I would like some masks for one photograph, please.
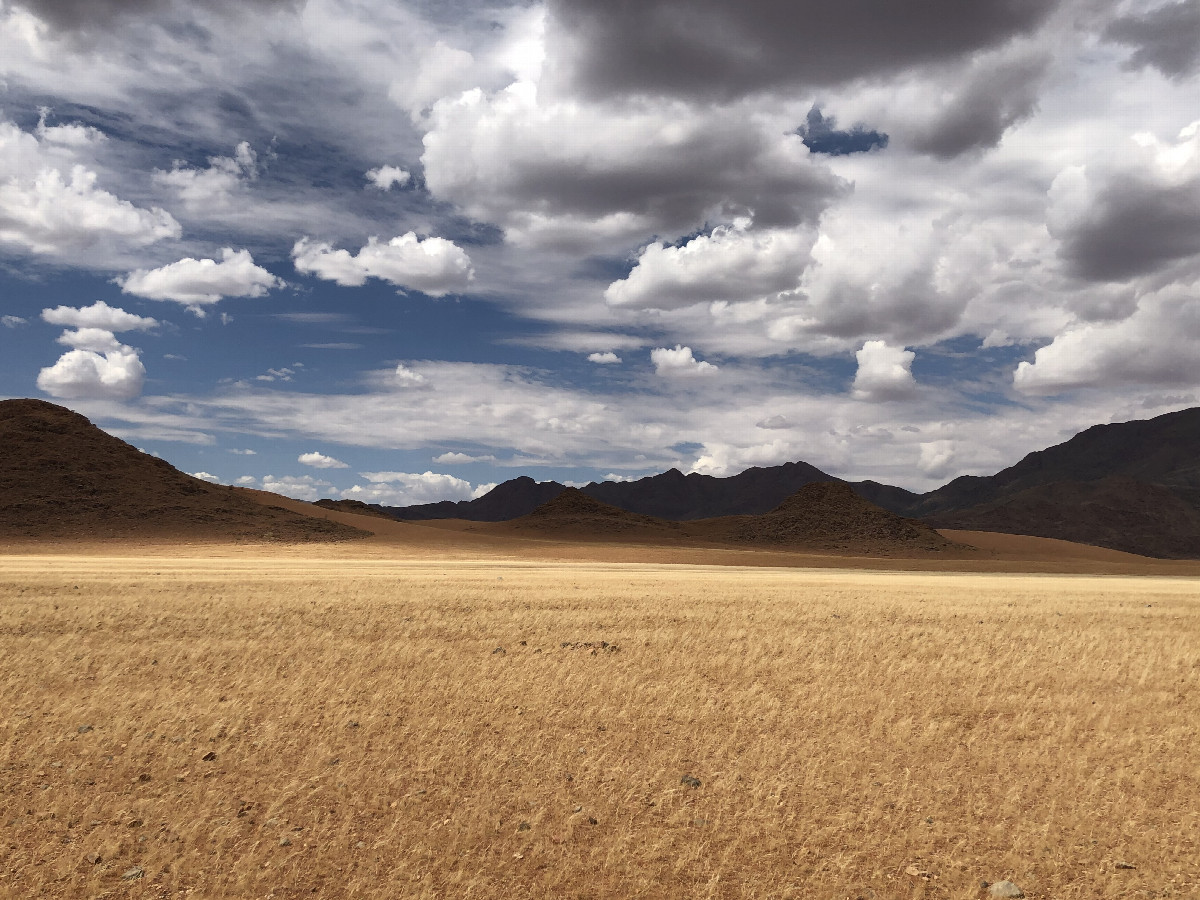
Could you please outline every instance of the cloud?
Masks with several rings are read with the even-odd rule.
[[[153,318],[139,316],[109,305],[102,300],[98,300],[88,307],[76,308],[61,306],[45,309],[41,312],[41,318],[47,323],[69,327],[101,329],[111,332],[134,331],[146,331],[158,326],[159,322]]]
[[[151,15],[169,9],[172,5],[171,0],[16,0],[13,5],[27,10],[47,24],[65,31],[82,31],[114,27],[122,20],[131,17]],[[285,8],[296,5],[297,0],[192,0],[192,5],[232,13],[248,7]]]
[[[124,346],[116,338],[112,331],[96,328],[82,328],[67,331],[58,338],[57,342],[71,347],[75,349],[88,350],[98,353],[116,352]]]
[[[1031,32],[1055,10],[1056,3],[1037,0],[979,0],[968,5],[942,0],[916,6],[873,0],[823,8],[818,16],[806,5],[757,0],[731,4],[722,0],[700,0],[683,4],[670,0],[644,0],[636,5],[616,6],[604,0],[555,0],[550,4],[549,31],[554,50],[547,65],[578,89],[593,95],[657,95],[726,100],[753,92],[830,85],[898,72],[916,66],[954,60]]]
[[[1050,187],[1046,219],[1049,232],[1058,241],[1059,253],[1073,275],[1092,281],[1123,281],[1160,270],[1177,261],[1200,254],[1200,121],[1183,128],[1175,142],[1162,142],[1148,134],[1135,135],[1137,149],[1126,148],[1117,161],[1064,168]]]
[[[814,105],[807,114],[805,124],[799,127],[796,132],[802,139],[812,153],[836,156],[848,155],[886,148],[889,142],[889,136],[876,130],[869,130],[864,125],[858,124],[847,130],[837,130],[835,117],[824,115],[819,107]]]
[[[158,183],[173,188],[187,207],[198,210],[227,207],[231,202],[233,195],[239,191],[246,182],[255,180],[258,176],[258,157],[249,143],[244,141],[237,145],[233,157],[209,157],[206,170],[189,167],[181,161],[176,161],[170,171],[155,170],[153,180]]]
[[[81,349],[71,350],[61,356],[54,365],[40,370],[37,379],[38,388],[54,397],[62,399],[96,399],[129,400],[141,394],[146,372],[136,349],[117,344],[117,348],[103,352]]]
[[[716,227],[710,235],[701,235],[678,247],[652,243],[643,249],[634,268],[625,279],[613,283],[604,291],[607,304],[616,307],[671,310],[706,302],[744,302],[796,289],[807,264],[816,235],[809,229],[752,231],[748,221],[740,220],[735,225]]]
[[[303,238],[294,245],[292,255],[297,271],[331,281],[343,286],[360,286],[373,277],[405,289],[415,290],[437,297],[466,290],[474,277],[474,269],[467,253],[451,241],[436,237],[420,238],[412,231],[381,244],[374,236],[354,255],[343,249],[333,249],[332,245]]]
[[[757,422],[756,427],[769,430],[780,429],[788,429],[794,427],[792,422],[786,417],[782,415],[774,415]]]
[[[799,136],[779,132],[771,121],[758,121],[737,109],[682,106],[678,104],[590,105],[567,99],[543,99],[536,84],[518,82],[492,95],[475,89],[434,105],[422,155],[427,186],[438,197],[458,204],[468,216],[502,226],[510,245],[586,253],[597,247],[626,248],[658,235],[685,235],[708,223],[719,224],[750,216],[760,229],[812,225],[829,204],[849,187],[810,156]]]
[[[588,361],[601,365],[618,364],[622,362],[622,358],[614,352],[610,351],[604,352],[593,352],[587,356]]]
[[[117,281],[124,292],[149,299],[176,301],[198,311],[203,306],[214,304],[227,297],[262,297],[271,289],[283,286],[284,282],[254,262],[249,251],[223,248],[221,260],[185,258],[153,270],[135,270]]]
[[[252,456],[257,455],[255,450],[251,449],[240,449],[232,448],[227,451],[232,454],[246,456]]]
[[[1035,352],[1033,361],[1022,361],[1014,371],[1013,384],[1018,391],[1029,396],[1049,396],[1086,388],[1113,390],[1130,384],[1198,386],[1200,381],[1200,312],[1190,288],[1174,286],[1143,297],[1132,315],[1120,321],[1072,325]]]
[[[663,348],[656,348],[651,351],[651,359],[657,375],[665,377],[702,377],[716,374],[718,367],[707,362],[695,360],[691,347],[676,345],[675,349]]]
[[[957,443],[952,440],[938,440],[919,444],[918,468],[922,473],[931,478],[940,479],[952,474],[955,470]]]
[[[426,382],[426,377],[422,374],[414,370],[400,362],[396,367],[393,373],[393,380],[398,385],[406,387],[414,387],[422,384]]]
[[[326,481],[309,476],[286,476],[276,477],[272,475],[264,475],[261,480],[260,486],[262,490],[275,493],[295,499],[310,502],[328,495],[333,485]]]
[[[453,476],[427,471],[421,474],[383,471],[379,472],[364,472],[359,475],[368,481],[368,485],[356,485],[342,492],[343,498],[356,499],[371,503],[381,503],[389,505],[409,505],[447,500],[471,500],[475,490],[470,483]]]
[[[1197,72],[1200,67],[1200,6],[1188,0],[1180,2],[1166,3],[1142,15],[1126,15],[1111,22],[1105,32],[1105,38],[1134,49],[1127,63],[1132,70],[1152,66],[1170,78],[1181,80]]]
[[[13,329],[28,324],[28,321],[22,317],[11,315],[0,316],[0,324],[6,328]]]
[[[199,471],[201,472],[190,473],[192,477],[212,483],[219,483],[220,480],[218,476],[212,474],[205,471]]]
[[[368,170],[364,175],[374,187],[382,191],[389,191],[393,186],[402,187],[408,184],[411,179],[411,173],[399,167],[389,165],[385,165]]]
[[[1049,68],[1050,55],[1038,49],[1019,48],[1016,52],[1006,51],[975,59],[952,88],[948,97],[933,106],[932,114],[922,121],[920,113],[915,114],[919,124],[908,130],[907,143],[920,152],[942,159],[950,159],[968,152],[996,147],[1007,130],[1031,115],[1036,107],[1040,86]]]
[[[44,168],[30,179],[8,178],[0,183],[0,243],[14,244],[37,255],[65,257],[86,252],[89,259],[99,260],[108,247],[141,247],[166,239],[179,238],[181,226],[170,214],[160,208],[142,209],[97,187],[97,174],[77,164],[71,168],[69,178],[56,169]]]
[[[492,462],[496,461],[495,455],[471,455],[459,452],[446,452],[433,458],[433,462],[440,464],[466,464],[484,462]]]
[[[866,341],[856,355],[858,367],[853,384],[853,396],[857,399],[876,402],[903,399],[915,393],[916,384],[911,373],[911,365],[916,353],[900,347],[889,346],[884,340]]]
[[[347,464],[335,458],[314,451],[300,454],[298,460],[301,464],[320,469],[335,469],[350,468]]]

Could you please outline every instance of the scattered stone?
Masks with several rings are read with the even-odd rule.
[[[145,876],[145,871],[140,867],[136,866],[126,871],[121,877],[122,880],[129,881],[141,879]]]
[[[576,807],[575,805],[573,812],[577,814],[582,812],[583,808],[581,805],[577,805]]]
[[[334,757],[329,760],[329,766],[336,766],[340,764],[340,757]]]
[[[140,818],[131,819],[127,824],[131,828],[139,828],[144,825],[144,821]]]
[[[1117,861],[1115,864],[1115,868],[1119,870],[1135,870],[1136,866],[1127,862],[1121,861]]]
[[[360,727],[360,723],[356,720],[352,720],[348,723],[350,728],[356,728]]]
[[[355,844],[356,849],[365,849],[366,845],[364,841],[359,841]]]
[[[216,760],[217,755],[214,751],[209,751],[201,757],[202,761],[210,762]]]
[[[502,647],[497,647],[492,651],[492,655],[506,655],[506,650]]]
[[[594,826],[598,825],[598,820],[593,817],[589,817],[588,821],[589,825]]]
[[[287,836],[281,838],[279,842],[279,846],[284,847],[290,846],[292,842]]]
[[[925,880],[930,880],[934,877],[932,873],[915,865],[908,865],[905,870],[906,875]]]
[[[530,831],[532,826],[528,821],[524,821],[519,824],[518,829],[519,832]]]
[[[926,817],[924,821],[927,824],[933,824],[935,820],[931,817]]]
[[[685,774],[680,778],[680,783],[691,788],[700,788],[702,783],[701,780],[689,774]]]
[[[90,725],[82,725],[77,728],[77,733],[82,734],[88,733],[94,731],[93,726],[89,724]]]
[[[990,896],[996,898],[1012,898],[1012,900],[1025,897],[1023,891],[1014,883],[1007,880],[991,884],[989,892]]]
[[[141,773],[138,777],[138,782],[144,783],[149,782],[153,779],[149,773]]]
[[[101,855],[95,852],[86,854],[85,853],[84,860],[91,865],[99,865],[102,861]]]

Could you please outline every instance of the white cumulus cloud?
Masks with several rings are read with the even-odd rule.
[[[154,181],[174,189],[186,206],[192,209],[199,209],[228,206],[234,193],[247,181],[252,181],[258,177],[257,155],[248,142],[242,142],[235,148],[234,157],[208,157],[208,168],[200,169],[186,166],[182,161],[176,161],[170,171],[156,170],[153,176]]]
[[[40,370],[37,379],[38,388],[54,397],[64,399],[100,399],[129,400],[141,393],[146,373],[136,349],[118,344],[117,348],[103,352],[81,349],[73,349],[62,355],[54,365]]]
[[[419,238],[415,232],[408,232],[382,244],[374,236],[355,255],[344,249],[334,249],[332,244],[301,239],[293,247],[292,256],[297,271],[331,281],[343,286],[361,286],[369,278],[376,278],[405,289],[412,289],[437,297],[466,290],[474,277],[474,269],[467,253],[451,241],[437,237]]]
[[[644,248],[635,267],[625,279],[612,283],[604,293],[610,306],[670,310],[705,302],[746,302],[796,289],[809,260],[816,234],[810,229],[751,231],[747,219],[734,226],[718,227],[709,235],[701,235],[678,247],[655,243]]]
[[[109,305],[100,299],[89,306],[78,308],[63,306],[44,309],[40,317],[47,323],[69,327],[103,329],[110,332],[133,331],[145,331],[155,327],[159,324],[154,318],[139,316]]]
[[[283,282],[264,268],[255,264],[249,251],[223,248],[221,260],[186,258],[156,269],[134,271],[118,281],[124,292],[149,299],[175,301],[194,309],[216,303],[225,297],[261,297],[274,288],[282,286]]]
[[[651,351],[651,359],[657,375],[671,377],[693,377],[713,375],[718,371],[718,367],[705,361],[696,360],[690,347],[676,345],[675,349],[665,348],[656,348]]]
[[[365,172],[365,176],[374,187],[382,191],[388,191],[394,186],[402,187],[408,184],[411,179],[411,173],[399,167],[388,165],[384,165]]]
[[[329,489],[334,486],[326,481],[309,476],[282,476],[264,475],[261,481],[262,490],[305,501],[313,501],[329,494]]]
[[[321,469],[348,468],[349,465],[337,459],[323,454],[319,452],[314,451],[299,455],[298,462],[305,465]]]
[[[603,365],[614,364],[618,364],[622,362],[622,358],[614,352],[610,351],[604,352],[593,352],[586,357],[590,362]]]
[[[367,481],[368,485],[355,485],[341,494],[345,498],[389,505],[408,505],[451,500],[471,500],[475,490],[469,482],[453,476],[427,471],[423,473],[410,473],[383,471],[358,473]]]
[[[901,347],[889,346],[884,340],[866,341],[856,355],[858,367],[853,386],[853,396],[857,399],[872,401],[882,401],[902,399],[911,396],[917,387],[911,372],[911,365],[916,354]]]

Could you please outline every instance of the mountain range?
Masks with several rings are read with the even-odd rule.
[[[1147,419],[1091,427],[1063,443],[1030,454],[1014,465],[990,476],[962,476],[924,495],[872,481],[847,482],[857,495],[886,510],[942,528],[993,531],[1063,539],[1161,558],[1200,558],[1200,407]],[[675,521],[767,513],[808,483],[841,481],[806,462],[792,462],[772,467],[754,467],[727,479],[672,470],[630,482],[593,482],[578,489],[585,495],[630,512]],[[411,521],[451,518],[497,523],[525,516],[566,489],[560,482],[538,482],[524,476],[504,482],[477,500],[398,507],[375,507],[396,518]]]

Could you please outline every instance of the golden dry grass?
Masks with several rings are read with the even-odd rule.
[[[1200,897],[1200,580],[907,573],[481,560],[312,558],[243,550],[222,558],[0,557],[0,895],[16,897],[231,897],[844,898],[979,897],[981,880],[1014,879],[1030,898]]]

